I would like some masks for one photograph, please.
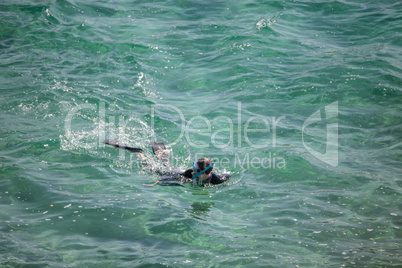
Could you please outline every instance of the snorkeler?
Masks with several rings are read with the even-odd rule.
[[[207,158],[202,158],[198,160],[193,162],[193,168],[189,169],[182,173],[174,174],[167,174],[162,176],[161,179],[152,184],[143,184],[143,186],[154,186],[158,184],[161,185],[177,185],[182,186],[181,182],[182,183],[190,183],[202,186],[220,184],[226,182],[230,178],[229,174],[218,175],[212,172],[213,167],[215,160],[211,160]]]
[[[168,185],[173,186],[183,186],[183,183],[190,183],[201,186],[214,185],[220,184],[226,182],[230,178],[230,174],[226,174],[218,175],[212,172],[215,160],[211,160],[207,158],[202,158],[198,160],[193,162],[193,168],[181,173],[173,173],[165,172],[158,181],[152,184],[143,184],[143,186],[154,186],[158,184],[164,186]],[[168,165],[168,152],[165,147],[164,143],[152,142],[151,144],[155,156],[166,166]],[[134,148],[121,143],[115,140],[111,140],[107,139],[103,143],[119,148],[128,150],[132,152],[136,152],[138,157],[143,161],[143,164],[147,165],[147,160],[143,154],[141,148]]]

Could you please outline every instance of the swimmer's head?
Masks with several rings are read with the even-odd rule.
[[[202,158],[194,162],[193,167],[193,179],[195,175],[204,170],[207,169],[206,171],[201,174],[199,174],[199,176],[208,177],[211,172],[213,168],[213,164],[211,163],[215,162],[207,158]]]
[[[196,161],[197,165],[200,170],[204,170],[206,168],[210,165],[212,166],[207,170],[204,173],[208,175],[212,170],[213,169],[213,165],[211,165],[212,161],[211,159],[206,158],[202,158]]]

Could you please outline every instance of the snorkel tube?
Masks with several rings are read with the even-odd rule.
[[[194,179],[201,175],[202,174],[213,166],[216,160],[213,160],[212,163],[203,170],[196,174],[193,174],[192,177]],[[195,161],[193,164],[193,167],[197,168],[195,166]]]

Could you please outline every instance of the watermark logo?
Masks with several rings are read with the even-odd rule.
[[[324,154],[315,150],[307,145],[304,138],[305,132],[307,127],[322,120],[321,113],[319,109],[311,115],[311,116],[307,118],[302,127],[302,138],[303,144],[307,151],[317,159],[334,167],[338,167],[338,123],[328,123],[326,129],[326,149]],[[325,107],[325,112],[326,120],[334,119],[338,117],[338,101],[336,101],[326,106]]]

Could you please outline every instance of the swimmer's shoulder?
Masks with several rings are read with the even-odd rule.
[[[192,174],[193,170],[191,169],[189,169],[180,174],[183,176],[187,178],[192,178]]]
[[[213,172],[212,173],[212,177],[210,183],[216,185],[216,184],[220,184],[225,182],[230,178],[230,174],[224,174],[218,175]]]

